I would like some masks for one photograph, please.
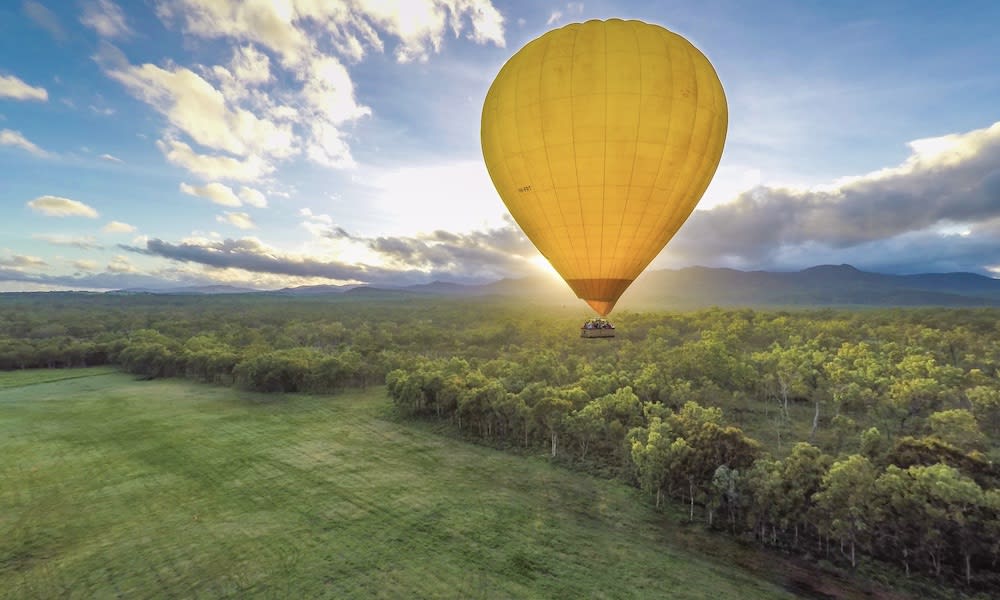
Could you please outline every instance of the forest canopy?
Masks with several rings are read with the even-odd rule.
[[[456,433],[517,452],[540,452],[570,467],[619,478],[646,491],[657,506],[672,498],[681,504],[688,519],[774,549],[854,567],[873,558],[902,572],[978,591],[1000,586],[1000,471],[1000,323],[996,309],[920,309],[756,311],[751,309],[619,314],[615,339],[579,339],[582,311],[566,308],[517,306],[492,299],[371,299],[67,294],[0,295],[0,369],[112,364],[143,377],[180,377],[261,391],[331,393],[344,388],[384,384],[401,415],[448,422]]]

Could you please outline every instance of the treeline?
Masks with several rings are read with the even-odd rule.
[[[421,360],[387,375],[387,389],[397,405],[410,414],[451,419],[460,430],[499,443],[525,447],[544,446],[553,457],[561,456],[577,466],[606,468],[650,492],[659,506],[663,497],[674,497],[689,506],[689,519],[703,518],[709,526],[790,551],[857,564],[859,552],[898,564],[908,575],[915,570],[937,577],[959,575],[966,584],[984,588],[996,584],[1000,554],[1000,476],[982,452],[965,450],[934,435],[901,437],[892,441],[875,427],[865,430],[841,455],[826,454],[815,445],[798,441],[784,458],[774,458],[739,428],[724,423],[722,410],[687,400],[680,404],[640,398],[629,385],[601,393],[630,379],[614,382],[592,374],[561,385],[535,381],[528,384],[516,363],[488,362],[478,369],[461,360]],[[972,413],[955,409],[932,415],[932,423]],[[690,395],[694,388],[683,384],[680,395]],[[973,423],[958,417],[969,430]]]
[[[264,344],[233,343],[214,333],[199,334],[183,339],[171,338],[155,329],[138,329],[119,337],[101,336],[95,341],[75,339],[69,336],[38,340],[0,339],[0,370],[35,368],[67,368],[114,364],[128,372],[150,378],[184,377],[203,382],[239,386],[260,392],[305,392],[328,393],[350,386],[366,386],[385,377],[381,357],[372,363],[351,347],[296,346],[271,350]]]
[[[401,356],[441,346],[443,332],[454,331],[450,344],[467,337],[469,345],[484,347],[505,342],[512,334],[505,330],[469,327],[459,334],[460,327],[481,317],[481,308],[470,311],[456,323],[455,316],[462,311],[430,307],[416,311],[410,303],[393,301],[371,303],[341,299],[325,300],[258,297],[219,297],[42,293],[0,295],[0,370],[79,367],[112,364],[143,377],[185,377],[204,382],[241,386],[254,391],[331,393],[346,387],[383,383],[385,374],[399,363]]]
[[[495,445],[541,450],[570,466],[621,478],[647,491],[655,504],[671,497],[682,503],[687,518],[790,553],[867,568],[869,556],[897,565],[901,573],[924,575],[977,590],[1000,589],[1000,474],[1000,312],[994,309],[835,311],[704,310],[682,313],[621,313],[613,340],[580,340],[577,329],[585,313],[574,308],[524,308],[493,299],[220,297],[0,294],[0,369],[114,364],[145,377],[182,377],[263,391],[332,392],[344,387],[384,383],[403,414],[452,422],[457,430]]]

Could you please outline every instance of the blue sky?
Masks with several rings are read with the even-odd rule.
[[[100,289],[221,283],[263,288],[326,283],[418,283],[432,280],[481,281],[546,271],[541,259],[508,218],[481,162],[479,122],[483,98],[499,67],[526,42],[557,26],[593,18],[634,18],[657,23],[686,36],[712,60],[726,89],[730,110],[729,138],[717,176],[697,211],[651,267],[699,265],[786,270],[839,262],[885,272],[969,271],[1000,275],[1000,35],[1000,4],[989,2],[618,1],[356,0],[339,4],[314,0],[239,1],[235,0],[12,0],[0,4],[0,291],[61,288]]]

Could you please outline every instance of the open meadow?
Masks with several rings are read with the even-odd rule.
[[[176,380],[143,381],[105,369],[9,372],[0,374],[0,544],[0,597],[196,597],[531,598],[793,598],[781,585],[719,560],[700,556],[684,546],[684,534],[653,509],[622,484],[570,472],[537,459],[519,457],[471,445],[395,419],[382,387],[330,396],[264,395]]]

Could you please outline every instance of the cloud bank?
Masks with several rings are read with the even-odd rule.
[[[1000,121],[985,129],[910,142],[911,154],[903,164],[811,190],[760,186],[708,211],[696,211],[660,257],[670,264],[701,264],[742,268],[777,269],[800,268],[826,262],[849,262],[860,267],[896,272],[955,270],[986,272],[999,261],[1000,205]]]
[[[194,239],[175,244],[155,238],[148,240],[145,246],[119,246],[130,252],[219,269],[238,269],[254,273],[325,279],[343,283],[364,283],[376,285],[401,285],[440,280],[463,282],[484,282],[506,277],[522,276],[536,271],[538,265],[530,261],[537,253],[519,230],[512,226],[462,234],[440,231],[416,237],[385,237],[367,238],[351,235],[342,228],[335,226],[323,215],[310,215],[311,233],[318,238],[332,241],[329,258],[309,254],[282,252],[254,238],[216,240]],[[333,249],[344,244],[363,247],[379,264],[370,264],[341,259]]]
[[[894,273],[965,271],[1000,275],[1000,122],[974,131],[912,141],[908,158],[898,165],[808,189],[760,185],[719,206],[695,212],[652,267],[703,265],[752,269],[793,270],[826,263],[849,263],[863,269]],[[400,285],[429,282],[436,279],[472,283],[537,273],[539,255],[511,220],[497,228],[460,232],[437,229],[414,235],[358,235],[337,224],[333,217],[302,208],[300,225],[306,234],[299,250],[276,248],[256,238],[190,238],[177,242],[155,238],[117,247],[144,259],[134,264],[119,256],[107,263],[106,272],[90,276],[168,274],[172,279],[271,282],[277,287],[295,281]],[[90,216],[91,207],[68,199],[45,195],[27,204],[41,214]],[[55,277],[32,272],[29,259],[9,257],[0,276],[41,284],[57,285]],[[53,244],[100,249],[92,237],[31,236]],[[251,188],[225,187],[227,201],[253,206],[259,201]],[[230,211],[220,215],[219,221],[240,228],[255,225],[249,213]],[[172,267],[136,273],[139,264],[160,259]],[[97,279],[84,280],[93,287]]]

